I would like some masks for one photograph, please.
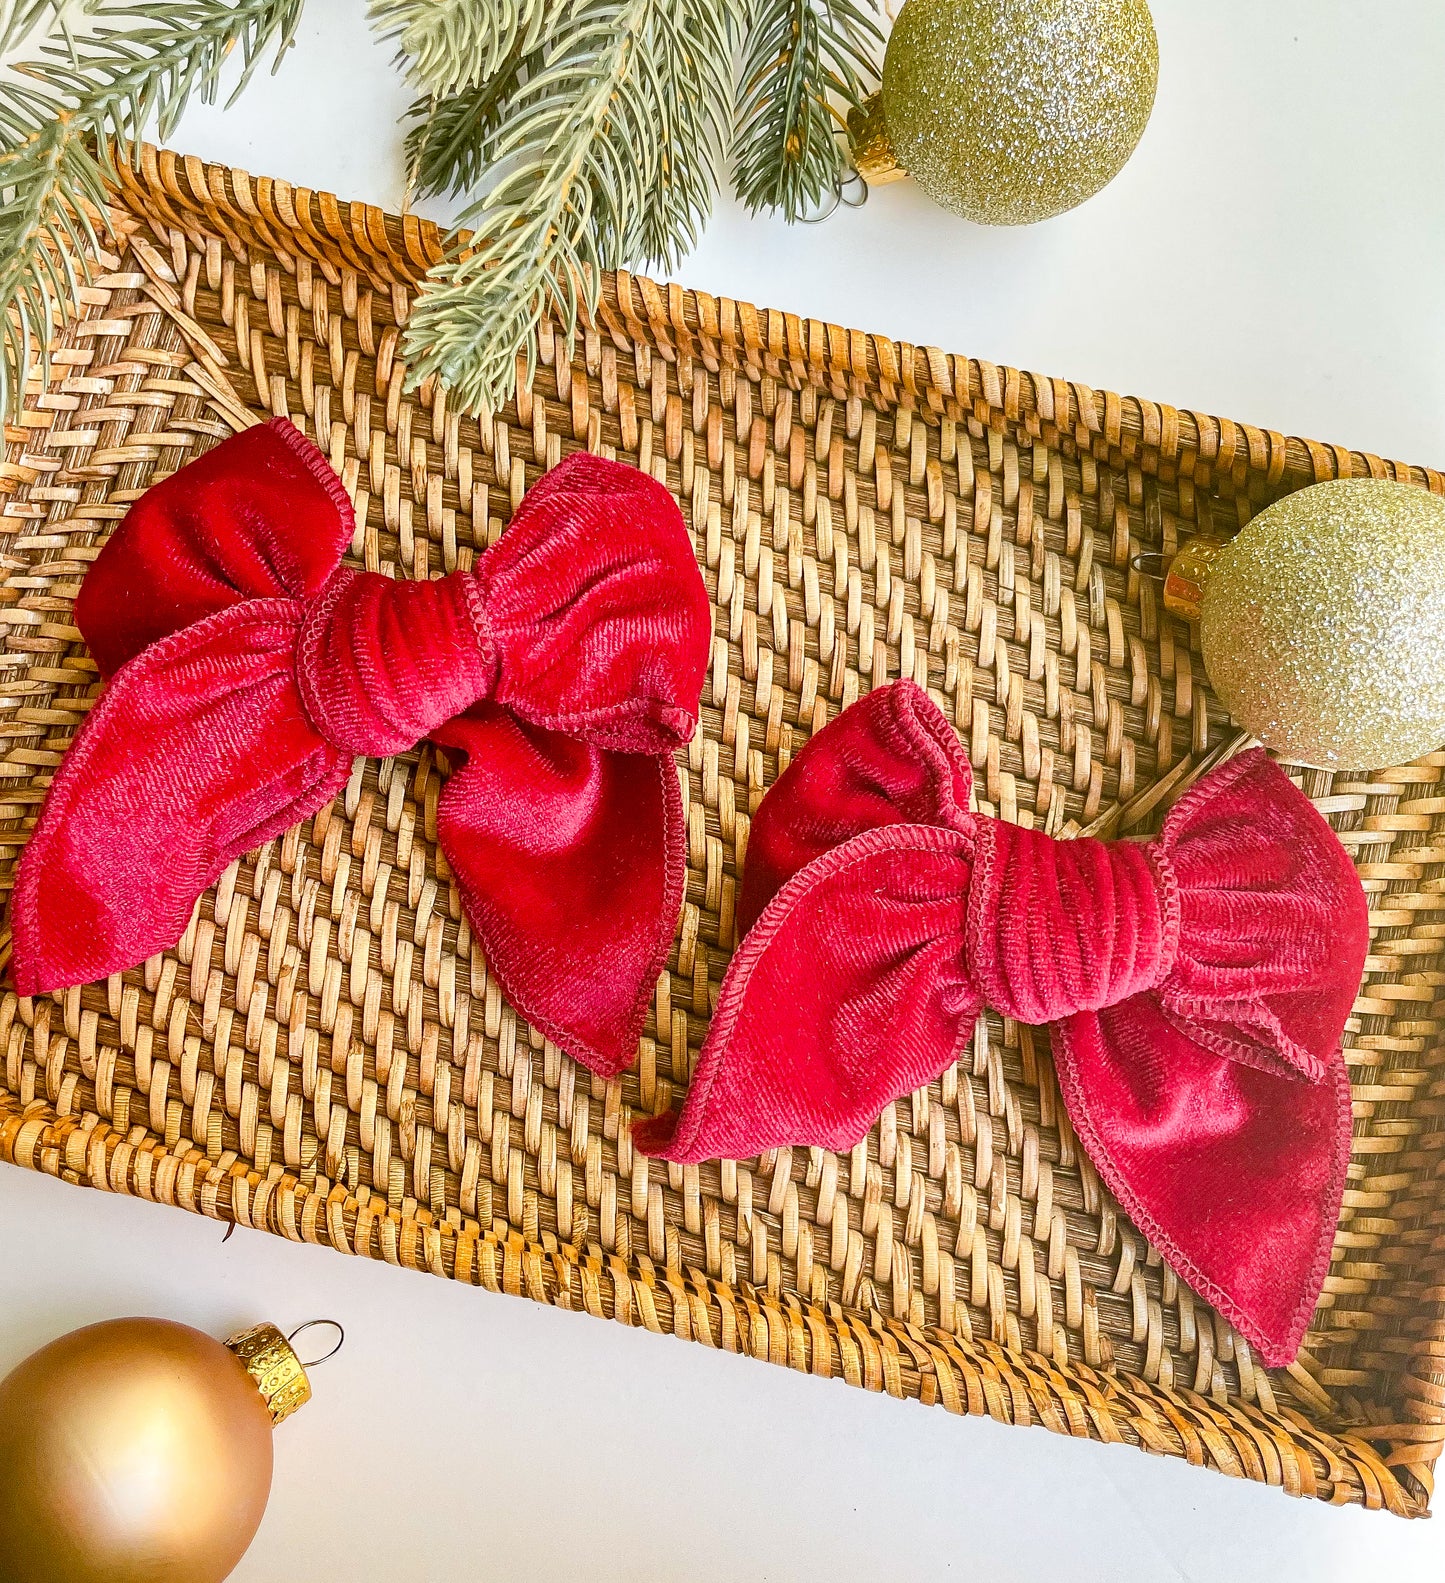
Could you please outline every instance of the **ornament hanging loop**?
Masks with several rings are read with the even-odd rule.
[[[869,184],[859,171],[855,169],[850,171],[841,184],[839,192],[839,202],[843,207],[858,209],[865,205],[869,196]]]
[[[847,174],[835,180],[819,211],[798,217],[801,224],[816,225],[825,222],[841,207],[853,209],[861,208],[868,198],[868,183],[856,169],[850,169]]]
[[[1141,551],[1130,557],[1129,566],[1132,571],[1160,582],[1162,602],[1169,613],[1196,626],[1200,622],[1204,593],[1214,560],[1225,545],[1212,539],[1196,538],[1187,541],[1173,556],[1156,551]]]
[[[330,1348],[314,1358],[301,1360],[302,1367],[308,1370],[318,1366],[334,1358],[344,1345],[346,1337],[344,1327],[337,1321],[330,1319],[316,1319],[304,1323],[291,1332],[286,1338],[288,1343],[294,1348],[297,1338],[307,1331],[320,1327],[329,1328],[335,1332],[336,1338]]]
[[[840,188],[836,185],[826,196],[818,212],[800,215],[798,223],[809,226],[821,224],[830,218],[839,206],[840,198]]]

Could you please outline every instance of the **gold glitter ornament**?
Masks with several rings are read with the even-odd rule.
[[[882,98],[888,136],[898,162],[936,203],[970,220],[990,224],[1029,224],[1075,207],[1111,181],[1130,157],[1150,116],[1157,79],[1157,40],[1147,0],[906,0],[890,35],[884,64]]]
[[[1258,514],[1227,545],[1186,547],[1170,576],[1181,595],[1165,601],[1187,615],[1191,596],[1197,601],[1205,667],[1215,692],[1236,720],[1290,762],[1328,768],[1369,769],[1406,763],[1445,743],[1445,499],[1419,488],[1387,481],[1347,480],[1320,483],[1285,497]]]

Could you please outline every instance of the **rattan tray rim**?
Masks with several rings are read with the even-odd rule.
[[[1423,1515],[1429,1499],[1414,1478],[1402,1482],[1391,1462],[1426,1470],[1441,1442],[1442,1420],[1329,1433],[1290,1412],[1275,1420],[1248,1404],[1220,1405],[1186,1388],[1167,1389],[1072,1361],[1064,1372],[1036,1353],[1025,1376],[1017,1353],[984,1338],[966,1342],[883,1315],[773,1296],[744,1282],[730,1288],[698,1271],[681,1278],[649,1259],[509,1232],[462,1230],[420,1208],[410,1217],[363,1202],[339,1185],[322,1197],[280,1165],[260,1175],[237,1156],[211,1160],[196,1147],[172,1149],[136,1128],[125,1136],[104,1120],[81,1120],[0,1090],[0,1158],[77,1183],[175,1204],[218,1218],[678,1335],[878,1390],[1107,1442],[1126,1441],[1305,1495],[1357,1501],[1404,1515]],[[925,420],[949,408],[1032,433],[1042,424],[1077,435],[1080,446],[1130,456],[1145,450],[1155,467],[1225,474],[1259,468],[1279,490],[1334,476],[1398,477],[1445,494],[1445,473],[944,353],[620,274],[605,279],[598,330],[647,342],[666,360],[692,355],[711,370],[723,364],[909,408]],[[291,268],[350,266],[380,283],[409,284],[438,254],[440,235],[430,223],[147,147],[135,169],[120,172],[119,206],[155,210],[171,224],[226,235],[241,253],[258,244]],[[172,302],[165,306],[203,358],[209,336]],[[1445,1348],[1445,1320],[1433,1339]]]

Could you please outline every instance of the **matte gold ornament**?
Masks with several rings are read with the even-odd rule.
[[[272,1426],[310,1397],[305,1371],[287,1339],[273,1326],[258,1326],[225,1344],[187,1326],[162,1320],[137,1318],[103,1322],[66,1335],[32,1355],[0,1383],[0,1583],[220,1583],[237,1564],[259,1526],[272,1482]]]
[[[1147,0],[906,0],[889,38],[883,73],[882,110],[894,159],[936,203],[971,220],[989,224],[1024,224],[1059,214],[1086,200],[1113,179],[1131,155],[1150,116],[1157,79],[1157,40]],[[864,155],[865,162],[882,171],[888,167],[874,145]]]
[[[1406,763],[1445,744],[1445,500],[1421,488],[1374,479],[1322,482],[1289,495],[1259,513],[1229,543],[1194,542],[1185,546],[1168,571],[1164,601],[1175,613],[1199,622],[1205,667],[1214,690],[1236,721],[1291,762],[1325,768],[1368,769]]]

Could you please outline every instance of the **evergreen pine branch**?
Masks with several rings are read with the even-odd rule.
[[[373,27],[382,38],[397,38],[412,84],[429,96],[442,97],[476,89],[501,72],[509,59],[529,54],[542,45],[551,13],[557,9],[556,0],[370,0],[369,11]]]
[[[129,27],[98,27],[93,35],[75,39],[71,48],[48,44],[41,59],[15,68],[42,85],[62,106],[72,111],[77,128],[129,142],[137,139],[153,116],[160,136],[169,136],[193,96],[214,103],[221,69],[233,51],[240,51],[244,69],[229,102],[242,92],[269,50],[276,65],[293,41],[303,0],[147,0]]]
[[[37,365],[48,373],[48,346],[51,329],[72,317],[80,285],[89,278],[88,256],[96,244],[95,219],[107,201],[100,169],[64,114],[48,120],[23,141],[11,142],[12,133],[22,132],[26,122],[45,113],[47,102],[21,88],[8,87],[0,127],[6,145],[0,149],[0,342],[0,413],[18,410],[28,376]]]
[[[107,202],[104,165],[115,147],[135,146],[152,116],[167,136],[193,95],[214,98],[222,63],[238,48],[243,64],[238,93],[273,45],[277,60],[291,42],[303,0],[147,0],[133,26],[100,28],[91,36],[47,44],[39,58],[14,67],[22,79],[0,81],[0,408],[16,412],[37,361],[43,369],[50,335],[72,315]]]
[[[670,270],[682,255],[694,247],[713,206],[726,153],[734,88],[733,54],[743,19],[744,0],[688,0],[683,4],[657,8],[666,26],[662,31],[665,49],[677,51],[655,88],[650,118],[638,128],[638,135],[655,139],[658,168],[657,187],[632,209],[603,268],[651,263]]]
[[[506,113],[519,96],[525,82],[539,71],[544,60],[540,51],[525,53],[519,47],[504,63],[501,69],[483,82],[434,99],[417,99],[407,114],[412,123],[405,136],[405,155],[410,180],[422,196],[463,193],[476,186],[487,168],[489,146],[502,125]]]
[[[554,11],[538,69],[530,74],[478,155],[496,177],[490,188],[457,221],[478,229],[468,244],[454,231],[448,256],[432,269],[413,309],[404,340],[411,384],[437,375],[467,408],[498,407],[514,390],[519,353],[532,365],[536,328],[544,316],[557,318],[571,341],[581,314],[595,312],[602,270],[655,258],[668,265],[693,239],[713,200],[731,99],[731,63],[739,0],[564,0]]]
[[[836,198],[845,176],[846,160],[839,134],[847,110],[858,105],[878,80],[883,38],[868,0],[753,0],[743,67],[734,152],[734,189],[750,212],[777,207],[790,222],[805,219]]]

